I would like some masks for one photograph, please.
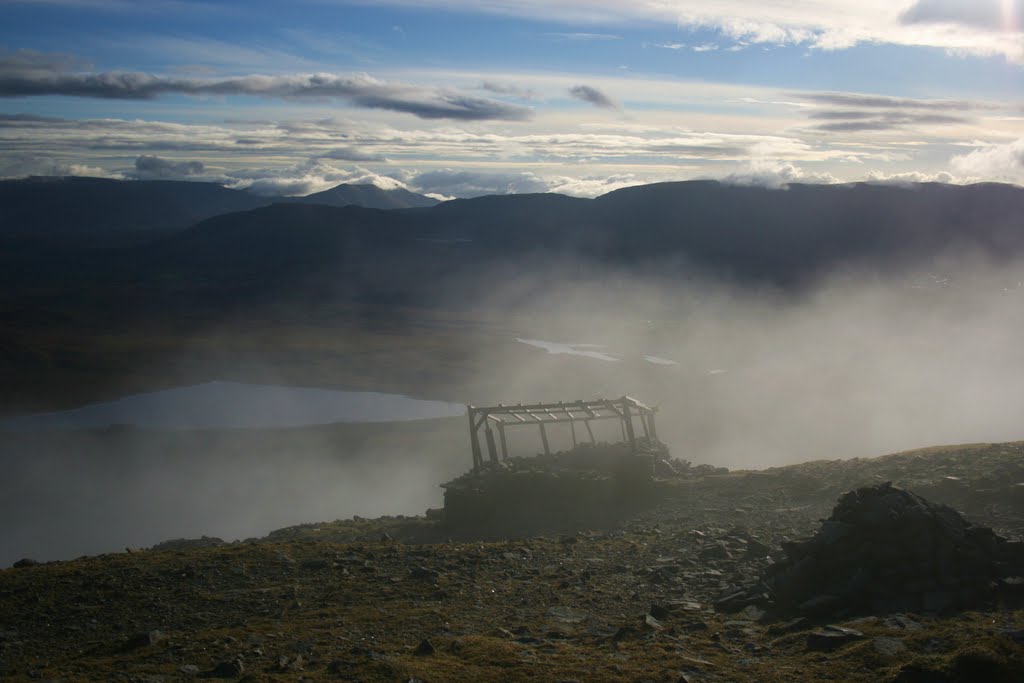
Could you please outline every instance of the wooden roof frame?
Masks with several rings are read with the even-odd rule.
[[[493,464],[499,462],[498,447],[500,442],[501,459],[507,459],[508,453],[505,431],[506,427],[536,425],[539,429],[545,455],[551,454],[545,425],[557,423],[569,423],[574,446],[578,443],[575,425],[581,423],[586,427],[591,443],[595,441],[590,422],[594,420],[620,419],[623,430],[623,441],[629,444],[632,452],[636,451],[636,434],[634,419],[639,418],[643,434],[647,439],[657,439],[657,435],[654,416],[657,410],[630,397],[624,396],[617,399],[580,400],[569,402],[505,405],[479,407],[471,405],[467,406],[474,471],[480,470],[484,464],[479,432],[483,428],[489,459]],[[499,442],[495,442],[494,429],[498,432]]]

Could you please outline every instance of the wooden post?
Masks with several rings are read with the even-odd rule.
[[[634,429],[632,421],[632,416],[630,408],[630,404],[627,398],[623,396],[622,400],[623,414],[623,422],[626,433],[626,439],[630,446],[630,451],[635,453],[636,447]]]
[[[590,420],[584,420],[584,423],[590,438],[592,444],[596,444],[596,440],[590,424]]]
[[[648,415],[641,411],[640,410],[639,414],[644,433],[644,437],[650,441],[650,432],[647,421]]]
[[[508,450],[505,431],[504,423],[498,423],[498,429],[499,433],[502,457],[502,460],[508,460]]]
[[[550,456],[551,454],[547,435],[545,425],[544,423],[539,423],[540,433],[543,445],[545,455]]]
[[[655,422],[655,416],[653,412],[648,415],[650,434],[650,438],[655,441],[659,440],[658,439]]]
[[[498,458],[494,435],[489,423],[485,427],[485,435],[490,460],[493,464],[498,462]]]
[[[573,446],[575,448],[577,445],[577,439],[575,427],[575,421],[570,419],[570,427]]]
[[[468,415],[470,430],[471,447],[473,462],[473,470],[478,472],[482,465],[482,457],[475,419],[475,410],[472,406],[468,406]]]

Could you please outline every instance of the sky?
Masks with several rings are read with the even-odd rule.
[[[705,178],[782,187],[789,182],[1024,182],[1024,0],[630,0],[255,0],[0,0],[0,176],[69,175],[211,181],[264,194],[305,195],[345,182],[370,182],[387,189],[400,187],[441,198],[551,191],[586,197],[641,183]]]

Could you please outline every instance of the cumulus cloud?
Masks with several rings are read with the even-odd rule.
[[[571,97],[594,105],[601,108],[618,109],[619,105],[613,98],[593,87],[585,85],[578,85],[571,87],[568,91]]]
[[[962,174],[986,180],[995,180],[1021,184],[1024,180],[1024,139],[1019,139],[1008,143],[997,145],[990,145],[973,150],[967,154],[955,156],[951,161],[951,165],[954,170]]]
[[[187,161],[173,161],[153,155],[141,155],[135,159],[133,177],[141,179],[181,179],[203,175],[206,169],[204,164],[200,161],[195,160]]]
[[[137,72],[115,72],[85,73],[70,70],[67,61],[39,53],[22,51],[0,58],[0,97],[16,97],[57,95],[106,99],[147,100],[168,94],[231,96],[253,96],[288,99],[303,98],[330,98],[343,99],[358,107],[388,110],[410,114],[425,119],[484,120],[527,120],[533,112],[525,107],[437,88],[426,88],[382,81],[365,74],[347,76],[325,73],[272,76],[255,75],[222,79],[172,78]]]
[[[864,179],[868,183],[903,185],[922,183],[934,183],[957,184],[967,182],[967,179],[956,177],[947,172],[928,173],[918,172],[888,173],[874,170],[867,173]]]
[[[783,189],[792,183],[807,183],[830,184],[840,181],[829,173],[818,173],[808,172],[793,163],[777,160],[759,159],[751,161],[747,169],[725,175],[720,180],[725,183],[738,185],[762,187],[773,189]]]

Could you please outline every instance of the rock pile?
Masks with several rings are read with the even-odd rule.
[[[464,475],[445,485],[444,525],[454,531],[487,531],[497,535],[509,533],[521,535],[543,531],[566,531],[611,522],[627,513],[654,503],[655,479],[659,468],[675,476],[689,468],[689,463],[671,459],[666,446],[657,440],[638,439],[636,453],[625,443],[582,444],[568,451],[528,458],[513,458]]]
[[[911,611],[940,612],[977,606],[992,595],[992,589],[1001,579],[1021,570],[1021,543],[1006,541],[987,528],[973,525],[950,507],[933,503],[888,483],[859,489],[844,494],[816,535],[806,541],[782,543],[787,558],[765,569],[763,584],[779,609],[810,614],[829,614],[862,612],[889,613]]]

